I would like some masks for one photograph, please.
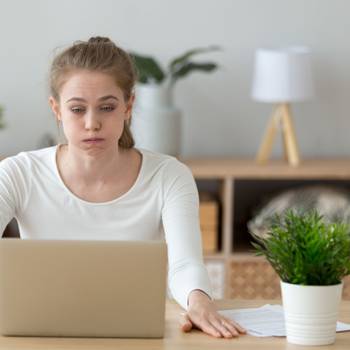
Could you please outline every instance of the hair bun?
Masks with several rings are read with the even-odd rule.
[[[92,37],[88,40],[88,44],[102,44],[107,43],[111,44],[112,42],[109,38],[105,37],[102,37],[98,36],[96,37]]]

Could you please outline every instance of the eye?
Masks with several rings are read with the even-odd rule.
[[[101,106],[101,111],[108,112],[110,112],[114,110],[115,108],[115,106],[109,105],[104,105],[106,106]]]
[[[71,110],[72,112],[77,114],[81,113],[85,111],[85,108],[81,107],[72,107]]]

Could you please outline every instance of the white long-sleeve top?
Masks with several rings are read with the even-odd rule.
[[[142,160],[140,171],[134,184],[126,193],[111,201],[99,203],[93,203],[80,199],[67,188],[61,178],[57,167],[56,158],[57,146],[39,150],[19,153],[0,162],[0,232],[2,233],[11,219],[15,217],[18,221],[21,238],[26,239],[140,240],[157,240],[165,238],[168,250],[168,284],[173,297],[183,308],[187,309],[187,299],[190,292],[195,289],[199,289],[211,296],[209,278],[203,262],[198,208],[199,204],[198,193],[194,179],[188,167],[173,157],[140,149]]]

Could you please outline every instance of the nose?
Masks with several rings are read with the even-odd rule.
[[[88,130],[93,130],[95,131],[101,129],[101,122],[97,116],[92,113],[87,113],[85,116],[85,129]]]

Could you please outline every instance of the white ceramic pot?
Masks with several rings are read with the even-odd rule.
[[[138,85],[136,88],[136,97],[131,124],[131,130],[135,139],[136,147],[147,149],[153,151],[176,156],[180,155],[181,139],[181,111],[173,105],[171,91],[164,85],[150,85]]]
[[[281,281],[281,287],[287,338],[288,343],[303,345],[325,345],[334,343],[336,332],[336,325],[343,284],[339,284],[330,286],[307,286],[290,284]]]

